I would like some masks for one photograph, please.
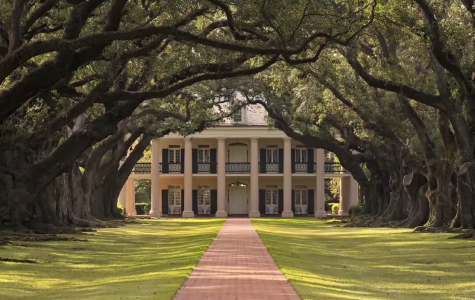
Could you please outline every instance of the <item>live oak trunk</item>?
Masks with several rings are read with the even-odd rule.
[[[429,219],[425,226],[430,227],[441,227],[450,225],[456,214],[456,194],[454,185],[452,181],[453,173],[449,164],[445,163],[439,169],[437,173],[433,173],[429,174],[428,188],[426,194],[429,204]]]
[[[414,173],[405,176],[404,181],[405,190],[408,196],[409,201],[408,206],[408,218],[400,225],[405,227],[412,228],[423,225],[427,222],[429,213],[429,205],[428,201],[426,197],[427,186],[428,186],[426,177],[419,173]]]

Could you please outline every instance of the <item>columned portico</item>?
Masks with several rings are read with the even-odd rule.
[[[341,214],[347,214],[350,207],[358,202],[358,185],[346,171],[336,162],[325,162],[325,154],[323,150],[310,148],[285,136],[282,132],[270,130],[266,128],[236,126],[234,127],[210,129],[202,133],[185,137],[173,134],[152,142],[152,159],[151,163],[141,162],[137,164],[122,190],[119,201],[124,201],[125,194],[127,215],[135,215],[134,185],[133,180],[151,180],[151,216],[158,217],[163,214],[173,216],[180,215],[184,217],[207,216],[226,217],[230,214],[242,215],[246,214],[250,217],[271,216],[293,217],[311,215],[317,217],[325,217],[325,177],[342,179],[341,204]]]
[[[250,141],[251,145],[250,180],[250,197],[251,209],[249,213],[249,217],[253,218],[260,217],[259,204],[259,157],[258,138],[251,138]]]
[[[292,209],[292,167],[291,144],[291,139],[285,136],[284,141],[284,151],[283,174],[283,206],[282,217],[290,218],[294,216]]]
[[[193,176],[192,169],[192,142],[190,137],[185,137],[184,148],[185,153],[184,158],[184,209],[182,215],[183,217],[190,218],[195,216],[192,207],[192,192],[193,188],[192,183]]]
[[[161,205],[160,188],[159,183],[160,185],[160,180],[159,176],[160,176],[159,168],[160,156],[161,150],[159,140],[154,140],[152,143],[152,151],[151,174],[151,209],[149,213],[151,217],[161,217]]]
[[[325,158],[324,149],[317,149],[316,154],[317,165],[316,166],[316,185],[315,218],[323,218],[327,216],[325,209],[325,181],[324,166],[324,162]]]
[[[217,208],[216,217],[227,217],[226,206],[226,153],[225,138],[219,137],[217,139],[218,143],[217,152]]]

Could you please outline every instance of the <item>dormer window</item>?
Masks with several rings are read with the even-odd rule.
[[[238,123],[242,122],[243,120],[242,112],[242,108],[238,109],[233,115],[233,122]]]

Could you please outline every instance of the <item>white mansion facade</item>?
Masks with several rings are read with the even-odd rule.
[[[151,208],[150,215],[154,217],[180,215],[184,217],[193,217],[199,215],[213,215],[217,217],[225,217],[229,215],[246,215],[250,217],[273,216],[292,217],[296,215],[306,215],[325,218],[325,178],[336,177],[340,179],[340,215],[347,215],[350,207],[358,203],[358,183],[339,164],[325,161],[324,149],[307,148],[300,143],[287,137],[282,131],[268,129],[265,118],[265,110],[257,107],[243,109],[231,119],[225,121],[223,125],[208,129],[198,134],[185,137],[174,134],[152,141],[152,163],[138,163],[123,188],[118,201],[125,206],[127,215],[131,216],[136,215],[134,183],[135,179],[151,179]]]

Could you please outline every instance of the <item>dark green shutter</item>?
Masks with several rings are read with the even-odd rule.
[[[265,189],[259,189],[259,210],[261,214],[261,215],[265,215],[266,213],[265,194]]]
[[[184,210],[184,190],[181,190],[181,212],[185,211]]]
[[[309,215],[314,215],[315,210],[314,195],[314,191],[313,189],[309,189],[307,192],[308,209],[307,210]]]
[[[169,153],[168,149],[162,149],[162,173],[169,173]]]
[[[184,173],[185,156],[185,149],[181,149],[181,173]]]
[[[278,149],[278,156],[279,162],[278,160],[279,168],[279,173],[283,173],[283,167],[284,163],[283,165],[284,159],[284,150],[282,149]]]
[[[266,173],[266,149],[260,149],[260,160],[259,164],[260,168],[260,173]]]
[[[295,155],[296,150],[295,149],[291,149],[291,173],[295,173],[295,166],[296,162]]]
[[[292,193],[291,196],[291,209],[294,214],[295,214],[295,191],[293,188],[291,192]]]
[[[168,190],[162,190],[162,214],[169,214],[168,201]]]
[[[307,151],[308,155],[307,160],[307,172],[309,173],[313,173],[315,172],[314,167],[314,149],[312,148],[308,148]]]
[[[217,154],[216,149],[210,149],[210,173],[215,174],[217,173]]]
[[[198,190],[192,190],[192,209],[195,214],[198,214]]]
[[[215,190],[211,190],[211,197],[210,210],[210,214],[216,214],[217,210],[217,190],[213,189]]]
[[[198,149],[192,149],[192,173],[194,174],[198,173]]]
[[[282,214],[283,208],[283,200],[284,202],[283,195],[283,189],[279,189],[278,192],[278,214]]]

